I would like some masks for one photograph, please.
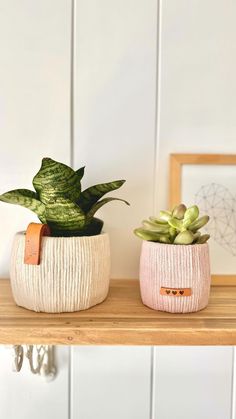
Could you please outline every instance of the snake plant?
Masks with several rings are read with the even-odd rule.
[[[206,225],[209,220],[209,216],[206,215],[199,217],[199,208],[195,205],[188,208],[183,204],[180,204],[171,211],[160,211],[160,215],[159,218],[151,217],[147,220],[144,220],[142,224],[143,226],[134,230],[134,233],[139,237],[144,240],[170,244],[182,245],[199,244],[206,243],[210,236],[207,234],[201,234],[198,230]]]
[[[41,167],[39,171],[33,179],[33,184],[35,191],[24,189],[18,189],[10,191],[0,195],[0,201],[13,204],[17,204],[27,208],[35,213],[41,222],[49,225],[53,236],[78,236],[99,234],[103,226],[103,221],[94,217],[95,213],[105,204],[111,201],[116,200],[122,201],[129,205],[127,201],[117,198],[108,197],[101,199],[106,193],[113,191],[119,188],[124,184],[125,180],[120,180],[96,185],[81,191],[81,179],[83,178],[85,166],[75,171],[65,164],[55,161],[50,158],[43,158]]]

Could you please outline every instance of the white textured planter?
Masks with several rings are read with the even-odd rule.
[[[210,274],[209,247],[207,243],[198,245],[172,245],[156,243],[143,240],[140,263],[140,282],[142,302],[146,305],[157,310],[175,313],[181,313],[194,312],[202,309],[206,307],[208,303],[211,279]],[[191,295],[187,296],[181,294],[185,290],[190,290]],[[167,295],[161,295],[161,288],[164,288],[163,293]]]
[[[17,305],[36,311],[57,313],[83,310],[102,302],[106,297],[108,293],[110,276],[110,251],[109,238],[108,234],[102,234],[94,236],[74,237],[43,237],[42,240],[40,265],[24,265],[25,233],[21,232],[15,235],[12,252],[10,278],[14,298]]]

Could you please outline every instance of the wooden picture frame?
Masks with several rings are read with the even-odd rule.
[[[181,192],[182,174],[182,170],[184,165],[236,165],[236,155],[222,154],[170,154],[170,172],[169,183],[170,181],[169,190],[169,204],[171,209],[176,205],[182,201]],[[213,284],[218,285],[236,285],[236,274],[234,275],[216,274],[218,275],[212,275],[213,280]],[[236,266],[235,269],[236,272]]]

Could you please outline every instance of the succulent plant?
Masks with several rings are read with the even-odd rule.
[[[142,224],[143,226],[134,230],[134,233],[139,237],[144,240],[170,244],[182,245],[199,244],[206,243],[210,236],[207,234],[201,234],[198,230],[206,225],[209,220],[209,216],[206,215],[199,217],[199,208],[195,205],[188,208],[183,204],[180,204],[171,211],[160,211],[159,218],[151,217],[147,220],[144,220]]]
[[[94,217],[95,213],[105,204],[111,201],[116,200],[122,201],[129,205],[127,201],[117,198],[108,197],[101,199],[106,193],[113,191],[119,188],[124,184],[125,180],[119,180],[93,186],[81,192],[81,180],[84,174],[84,166],[76,171],[64,164],[55,161],[49,158],[44,158],[40,169],[33,179],[33,184],[35,191],[24,189],[18,189],[10,191],[0,195],[0,201],[20,205],[29,209],[34,212],[42,223],[47,223],[51,230],[53,236],[78,236],[99,234],[103,226],[103,221]]]

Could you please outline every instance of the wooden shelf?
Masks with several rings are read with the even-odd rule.
[[[0,280],[0,344],[34,344],[101,345],[236,345],[236,286],[230,285],[226,286],[216,285],[212,286],[209,306],[200,312],[188,314],[172,314],[154,311],[142,305],[140,297],[138,280],[112,280],[109,296],[105,302],[88,310],[74,313],[54,314],[36,313],[16,306],[13,300],[9,280]]]

